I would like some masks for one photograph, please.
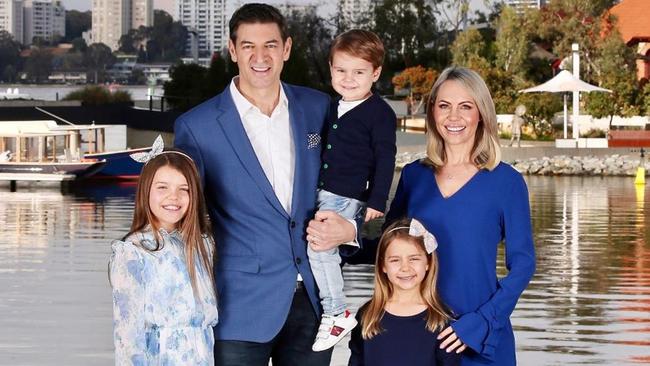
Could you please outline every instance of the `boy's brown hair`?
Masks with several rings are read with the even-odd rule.
[[[375,33],[369,31],[358,29],[353,29],[338,35],[335,39],[330,49],[329,60],[331,65],[335,52],[343,52],[355,57],[358,57],[372,64],[374,69],[381,67],[383,63],[385,53],[385,49],[383,43]]]

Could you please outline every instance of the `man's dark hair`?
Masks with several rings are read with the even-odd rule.
[[[288,35],[287,25],[285,19],[278,9],[268,4],[254,3],[250,3],[242,6],[233,14],[229,22],[229,26],[230,38],[233,43],[236,43],[237,33],[237,29],[241,24],[270,23],[274,23],[278,25],[283,42],[287,41]]]

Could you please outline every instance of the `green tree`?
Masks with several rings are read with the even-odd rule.
[[[15,81],[15,71],[17,70],[20,58],[20,44],[14,40],[11,34],[4,30],[0,30],[0,69],[2,80],[11,82]],[[13,70],[14,75],[9,74]]]
[[[188,33],[187,28],[177,21],[175,22],[169,14],[161,10],[154,10],[154,25],[151,31],[150,39],[155,41],[160,51],[159,58],[156,60],[173,62],[179,59],[184,55],[188,37]]]
[[[132,102],[131,96],[129,92],[119,90],[112,93],[105,87],[97,85],[90,85],[92,86],[87,86],[81,89],[74,90],[63,97],[63,100],[79,100],[85,105],[99,105],[117,103],[128,103]]]
[[[323,19],[314,10],[302,11],[295,10],[286,15],[289,34],[292,36],[292,48],[290,57],[283,67],[282,80],[294,84],[306,86],[325,91],[329,90],[330,79],[328,59],[329,55],[329,48],[332,38],[329,28]]]
[[[102,43],[94,43],[89,46],[84,54],[84,62],[88,69],[90,71],[94,73],[94,77],[93,81],[96,83],[103,81],[106,69],[113,65],[115,61],[115,59],[109,47]]]
[[[642,97],[640,98],[642,102],[642,106],[643,112],[646,116],[650,116],[650,82],[646,82],[642,90]]]
[[[188,110],[208,98],[204,95],[205,79],[207,69],[196,64],[179,64],[174,66],[170,70],[170,76],[171,80],[164,83],[164,95],[167,102],[172,108],[183,111]]]
[[[161,61],[170,62],[176,62],[184,55],[188,36],[187,28],[179,22],[174,22],[172,17],[167,12],[160,10],[154,10],[154,23],[152,27],[146,27],[142,26],[137,29],[132,29],[126,34],[120,37],[118,51],[128,54],[138,54],[139,58],[139,62],[157,62]]]
[[[614,115],[623,116],[632,116],[640,113],[638,97],[640,88],[636,78],[635,52],[624,44],[619,33],[614,31],[601,41],[598,48],[599,57],[594,62],[594,69],[600,86],[611,90],[613,93],[605,93],[595,92],[586,94],[586,104],[587,110],[594,118],[610,117],[610,129]]]
[[[82,12],[75,10],[66,10],[65,25],[65,41],[71,42],[74,39],[82,37],[82,33],[91,29],[92,16],[91,11]]]
[[[562,110],[563,104],[561,95],[556,93],[529,93],[525,94],[521,94],[518,99],[517,104],[521,103],[526,106],[526,112],[523,117],[526,124],[530,125],[537,138],[549,138],[553,137],[554,130],[552,124],[553,119],[556,113]]]
[[[386,49],[387,61],[393,69],[401,69],[421,63],[420,57],[425,49],[436,40],[438,34],[434,15],[428,0],[386,0],[375,8],[375,26],[374,30],[383,41]]]
[[[451,47],[452,59],[454,65],[462,66],[470,68],[484,75],[490,67],[490,63],[487,57],[487,45],[482,35],[477,29],[471,28],[459,33]]]
[[[223,91],[228,85],[234,75],[227,71],[227,62],[221,55],[215,54],[212,59],[210,66],[207,71],[204,82],[204,95],[206,99],[215,95]]]
[[[525,22],[527,17],[519,17],[511,7],[506,6],[503,9],[497,21],[497,29],[495,45],[496,53],[495,65],[507,72],[517,76],[522,80],[525,75],[525,66],[528,60],[531,49],[531,43]]]
[[[52,60],[53,62],[53,57],[51,53],[45,49],[39,48],[34,48],[25,62],[24,70],[27,74],[29,79],[37,83],[45,82],[53,69]]]

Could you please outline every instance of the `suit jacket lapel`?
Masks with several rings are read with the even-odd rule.
[[[294,177],[292,195],[292,217],[298,205],[304,195],[305,184],[301,184],[306,166],[304,159],[305,158],[303,149],[306,148],[306,137],[308,132],[306,131],[304,111],[294,96],[290,88],[283,84],[284,90],[289,103],[289,108],[290,122],[294,145],[295,156]]]
[[[266,175],[261,166],[244,128],[238,112],[232,99],[229,89],[227,87],[220,101],[220,105],[216,107],[220,113],[216,118],[223,131],[242,164],[245,169],[273,207],[287,218],[288,216],[278,199]]]

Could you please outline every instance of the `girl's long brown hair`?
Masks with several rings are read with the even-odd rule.
[[[135,200],[135,205],[133,221],[129,232],[125,238],[135,233],[143,231],[149,226],[153,232],[157,241],[157,247],[151,251],[160,250],[162,241],[159,232],[160,227],[158,221],[151,210],[149,203],[151,188],[155,174],[162,167],[167,166],[181,173],[187,181],[189,189],[189,204],[185,215],[177,225],[183,239],[186,264],[194,293],[198,294],[197,279],[197,270],[199,266],[208,273],[211,283],[210,288],[214,291],[213,265],[215,257],[203,243],[203,236],[207,237],[214,253],[216,249],[213,241],[204,198],[197,169],[192,160],[184,154],[169,150],[152,159],[144,165],[138,183]]]
[[[379,241],[376,258],[374,274],[374,291],[371,300],[364,305],[361,322],[363,339],[369,339],[382,332],[380,322],[384,315],[386,305],[393,295],[393,286],[384,272],[385,257],[388,246],[396,239],[406,240],[415,244],[426,254],[426,251],[422,237],[415,237],[408,234],[411,219],[402,219],[396,221],[387,227]],[[432,254],[427,255],[429,267],[426,276],[420,284],[420,293],[427,306],[426,325],[428,330],[432,332],[442,329],[450,318],[447,309],[439,297],[436,290],[436,284],[438,272],[438,262],[435,250]]]

